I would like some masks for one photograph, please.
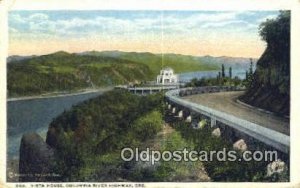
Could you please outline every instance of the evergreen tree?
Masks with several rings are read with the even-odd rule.
[[[229,67],[229,78],[232,79],[232,67]]]
[[[246,79],[247,79],[247,86],[248,88],[251,87],[254,75],[253,68],[253,61],[251,57],[250,59],[250,63],[248,75]]]
[[[222,78],[225,78],[225,68],[223,63],[222,66]]]
[[[253,74],[253,62],[252,58],[250,58],[250,63],[249,74],[252,78]]]

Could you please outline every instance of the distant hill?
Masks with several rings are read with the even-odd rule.
[[[210,63],[203,62],[197,57],[185,55],[173,54],[155,54],[147,52],[132,52],[110,51],[105,51],[101,52],[93,51],[81,53],[79,54],[83,55],[87,55],[103,57],[112,57],[124,60],[132,61],[146,65],[149,67],[152,73],[151,77],[154,79],[157,74],[158,74],[162,67],[172,67],[176,73],[191,72],[196,71],[213,70],[217,70],[219,67]]]
[[[99,57],[86,55],[82,56],[65,52],[57,52],[57,53],[29,58],[11,62],[7,64],[7,81],[8,95],[11,97],[31,95],[37,95],[48,92],[67,91],[113,85],[118,84],[123,84],[131,82],[136,82],[150,79],[151,72],[148,66],[140,63],[109,57]]]
[[[282,11],[276,19],[268,20],[261,25],[260,32],[261,37],[267,43],[267,47],[265,51],[258,61],[257,64],[257,68],[254,74],[254,77],[248,90],[245,95],[241,97],[241,100],[252,105],[283,115],[289,115],[290,109],[290,11]]]
[[[24,56],[12,55],[14,56],[9,56],[7,59],[7,63],[19,61],[32,58],[33,57],[35,56]]]
[[[200,61],[204,62],[202,63],[207,63],[221,67],[222,63],[223,64],[227,67],[231,67],[234,69],[241,69],[248,70],[249,68],[250,62],[250,58],[238,57],[234,57],[222,56],[218,57],[208,56],[202,56],[204,57],[199,57]],[[253,62],[254,68],[255,69],[257,58],[252,58]]]
[[[250,62],[250,58],[238,57],[231,57],[223,56],[219,57],[207,56],[195,56],[176,54],[163,54],[163,59],[161,54],[156,54],[145,52],[138,53],[136,52],[109,51],[104,51],[100,52],[94,51],[90,51],[88,52],[78,53],[82,55],[87,55],[113,57],[143,63],[149,66],[152,71],[156,73],[161,69],[161,66],[168,66],[174,69],[176,73],[188,72],[192,72],[202,70],[217,70],[221,69],[221,65],[224,64],[226,68],[231,66],[234,69],[242,69],[246,70],[249,69]],[[255,69],[257,59],[252,57]]]
[[[129,52],[113,51],[93,51],[78,53],[69,53],[62,51],[54,53],[40,56],[12,56],[7,59],[8,75],[8,96],[15,96],[37,95],[49,92],[71,91],[81,89],[109,86],[120,84],[136,83],[144,81],[154,80],[162,67],[171,67],[178,73],[213,70],[220,70],[221,64],[225,64],[225,68],[231,66],[235,69],[246,69],[249,67],[248,58],[215,57],[207,56],[201,57],[176,54],[161,54]]]

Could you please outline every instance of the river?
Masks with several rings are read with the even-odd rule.
[[[199,79],[204,78],[212,78],[217,77],[219,71],[215,71],[215,70],[213,71],[201,71],[193,72],[183,73],[179,74],[179,81],[183,83],[187,83],[188,82],[192,79],[195,78]],[[232,77],[233,77],[237,76],[238,78],[243,79],[245,78],[245,74],[246,70],[242,69],[233,69],[232,72]],[[227,75],[227,71],[225,74]]]
[[[98,96],[102,94],[108,89],[100,90],[99,91],[85,92],[81,94],[41,98],[32,98],[30,99],[7,101],[7,155],[8,159],[13,160],[18,160],[19,156],[19,152],[20,142],[23,134],[29,132],[35,132],[41,135],[45,140],[48,127],[52,120],[64,111],[69,109],[73,106],[81,102]]]
[[[14,160],[18,160],[19,156],[19,150],[21,138],[24,133],[31,132],[36,132],[45,138],[47,133],[48,127],[52,120],[64,111],[69,109],[73,106],[81,102],[101,95],[105,91],[99,91],[97,92],[93,91],[91,92],[84,92],[80,94],[68,95],[56,96],[40,98],[41,97],[33,98],[15,99],[11,99],[7,101],[7,151],[8,159]],[[219,71],[200,71],[198,72],[192,72],[179,74],[179,78],[180,82],[187,82],[194,78],[203,78],[216,77]],[[233,70],[233,77],[237,75],[240,79],[245,77],[245,70],[237,69],[239,70]]]

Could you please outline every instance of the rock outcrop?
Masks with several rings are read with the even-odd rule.
[[[261,25],[260,34],[263,40],[267,42],[267,47],[265,51],[258,61],[257,66],[248,90],[240,99],[245,102],[254,106],[268,110],[284,116],[289,116],[290,102],[290,12],[286,11],[282,11],[277,19],[267,21]]]
[[[285,163],[286,162],[284,162],[279,159],[279,160],[271,162],[273,163],[268,164],[267,169],[267,176],[271,176],[275,173],[282,174],[287,167]]]
[[[247,150],[247,146],[246,142],[242,139],[241,139],[237,141],[233,144],[233,148],[243,152]]]
[[[217,128],[212,131],[212,136],[219,137],[221,136],[221,132],[220,128]]]
[[[19,171],[20,175],[19,182],[32,182],[49,181],[58,179],[59,175],[53,172],[53,168],[55,163],[54,154],[54,150],[47,145],[44,141],[38,134],[34,133],[27,133],[22,136],[20,150],[20,154]]]

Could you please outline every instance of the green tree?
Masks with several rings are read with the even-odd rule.
[[[221,76],[221,72],[218,72],[217,79],[217,84],[220,85]]]
[[[250,63],[248,71],[246,71],[245,86],[248,88],[250,88],[253,83],[252,83],[254,78],[253,63],[253,61],[251,57],[250,59]]]
[[[232,67],[229,67],[229,78],[232,79]]]
[[[238,86],[241,82],[241,81],[236,75],[233,80],[233,82],[234,86]]]
[[[254,59],[250,58],[250,65],[249,70],[249,74],[252,78],[253,74],[253,60]]]
[[[163,123],[162,120],[162,114],[158,111],[155,110],[136,120],[131,126],[131,130],[138,139],[142,141],[146,141],[147,139],[151,138],[156,135],[156,133],[160,131],[162,128]]]
[[[225,78],[225,68],[223,63],[222,66],[222,78]]]
[[[290,42],[289,44],[290,38],[290,11],[280,11],[280,12],[279,16],[275,19],[269,19],[261,24],[259,27],[259,33],[262,39],[263,40],[267,42],[268,46],[275,44],[277,45],[275,46],[280,46],[282,49],[289,50],[290,46]]]

